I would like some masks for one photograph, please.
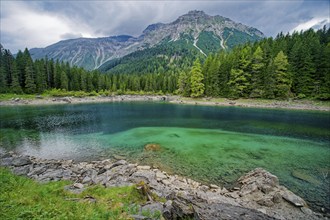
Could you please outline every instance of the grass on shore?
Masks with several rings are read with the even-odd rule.
[[[77,97],[81,98],[83,97],[100,96],[121,95],[164,95],[161,91],[157,92],[134,91],[123,91],[119,90],[114,92],[104,90],[98,91],[100,92],[93,91],[89,92],[81,91],[69,91],[58,89],[51,89],[53,90],[48,90],[44,92],[41,94],[21,94],[5,93],[1,93],[0,96],[0,101],[7,101],[12,99],[16,99],[16,98],[28,100],[35,99],[38,95],[38,98],[62,97]]]
[[[16,94],[8,93],[0,94],[0,101],[7,101],[18,98],[21,99],[30,100],[38,98],[64,97],[77,97],[81,98],[84,97],[99,96],[122,95],[164,95],[161,91],[157,92],[133,91],[121,91],[119,90],[115,92],[107,91],[102,90],[98,92],[94,91],[90,92],[78,91],[67,91],[59,89],[51,89],[53,90],[48,90],[43,93],[39,95],[33,94]],[[267,105],[273,105],[274,103],[294,105],[311,105],[321,107],[330,107],[330,101],[325,101],[314,99],[285,100],[267,99],[260,99],[238,98],[240,99],[231,100],[237,104],[246,104],[258,105],[262,106]],[[209,102],[228,103],[229,101],[228,99],[219,97],[207,97],[194,98],[188,97],[180,97],[180,100],[190,102]]]
[[[78,219],[131,219],[130,215],[139,213],[137,204],[145,204],[146,198],[139,192],[135,186],[107,188],[100,186],[93,186],[78,194],[74,194],[68,191],[64,190],[64,186],[71,183],[67,181],[50,182],[43,184],[38,183],[28,178],[14,175],[7,169],[0,167],[0,219]],[[155,218],[160,218],[160,213],[141,213],[145,216]]]

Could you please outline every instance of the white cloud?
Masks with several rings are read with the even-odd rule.
[[[1,43],[4,43],[4,47],[10,48],[15,53],[19,49],[38,47],[44,47],[63,39],[63,37],[69,37],[68,32],[72,36],[82,36],[91,37],[92,35],[82,28],[69,21],[67,18],[55,13],[51,13],[43,11],[27,2],[5,1],[7,2],[1,2],[1,8],[5,7],[6,10],[4,14],[1,18]],[[4,37],[8,42],[2,42]]]
[[[324,26],[322,25],[327,25],[330,21],[329,17],[316,17],[318,18],[313,18],[309,20],[298,25],[289,32],[291,33],[295,31],[299,32],[301,31],[308,30],[308,29],[317,27],[318,28]]]
[[[257,28],[263,32],[268,36],[274,36],[281,31],[286,32],[295,29],[303,29],[320,21],[314,18],[327,18],[329,22],[329,2],[321,0],[307,1],[300,0],[286,1],[267,0],[263,1],[236,0],[230,1],[226,0],[158,1],[80,1],[76,0],[60,1],[18,1],[0,0],[1,7],[0,20],[1,42],[5,48],[9,49],[14,53],[19,49],[38,47],[44,47],[57,42],[57,41],[74,37],[100,37],[124,34],[139,36],[146,27],[150,24],[158,22],[168,23],[191,10],[202,10],[211,15],[221,15],[229,18],[235,21]]]

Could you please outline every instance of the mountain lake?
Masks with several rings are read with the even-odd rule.
[[[110,158],[124,158],[130,161],[153,166],[171,173],[186,176],[205,183],[212,183],[229,187],[243,174],[257,167],[262,167],[279,177],[280,183],[306,200],[311,207],[318,211],[323,207],[330,212],[330,114],[326,112],[247,108],[233,107],[180,105],[158,102],[114,102],[109,103],[62,105],[28,106],[6,106],[0,107],[0,147],[20,153],[48,159],[72,159],[78,161],[94,160]],[[149,151],[145,150],[146,144],[155,144],[156,149]]]

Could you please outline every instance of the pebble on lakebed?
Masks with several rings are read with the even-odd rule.
[[[160,151],[162,149],[160,144],[152,143],[148,144],[147,143],[144,147],[144,150],[147,151]]]

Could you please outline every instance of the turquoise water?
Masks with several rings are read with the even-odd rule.
[[[66,105],[35,107],[31,106],[5,107],[0,108],[1,129],[0,146],[20,152],[46,158],[89,160],[108,158],[117,155],[125,156],[129,160],[158,167],[172,173],[188,176],[203,182],[230,185],[241,175],[257,167],[263,167],[278,176],[281,183],[307,200],[314,209],[327,208],[329,213],[330,201],[330,145],[330,122],[329,113],[319,112],[240,108],[232,107],[220,107],[177,105],[162,103],[104,103],[102,104]],[[144,146],[149,143],[155,143],[161,146],[161,151],[145,151]]]

